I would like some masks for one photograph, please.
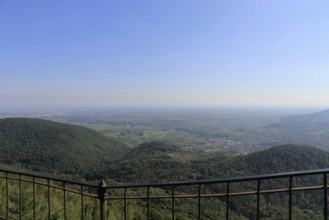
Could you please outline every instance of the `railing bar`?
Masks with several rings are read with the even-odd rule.
[[[31,181],[26,181],[22,180],[22,182],[24,182],[33,183],[38,185],[45,186],[56,189],[64,190],[64,188],[63,187],[50,184],[48,186],[48,183],[35,182]],[[66,188],[66,192],[76,193],[77,194],[81,194],[81,192],[77,190],[67,189]],[[96,194],[84,193],[83,194],[84,196],[88,196],[93,198],[97,198],[97,195]],[[15,178],[7,178],[10,180],[18,180],[17,178],[13,179]]]
[[[252,195],[256,195],[257,193],[257,191],[251,191],[249,192],[243,192],[229,193],[229,196],[241,196]]]
[[[198,195],[175,195],[175,198],[179,199],[184,198],[197,198],[200,196]],[[201,195],[200,197],[202,197]]]
[[[94,198],[92,199],[97,199],[98,197],[93,195],[89,195],[85,193],[83,193],[84,198],[85,197]]]
[[[82,186],[88,187],[97,188],[97,185],[95,184],[91,184],[74,181],[67,180],[59,178],[56,178],[44,175],[28,173],[26,172],[10,171],[2,169],[0,169],[0,172],[6,173],[10,173],[16,175],[20,175],[20,174],[27,177],[33,177],[43,179],[48,179],[52,181],[62,182],[64,181],[69,184],[78,185],[84,185]],[[329,170],[328,171],[329,173]]]
[[[171,197],[172,203],[172,211],[171,209],[172,213],[172,220],[175,220],[175,187],[176,186],[172,185],[172,199]]]
[[[127,220],[127,188],[124,188],[124,219]]]
[[[260,180],[257,180],[257,220],[259,220],[260,216],[260,209],[259,211],[260,207],[260,183],[261,185]]]
[[[290,192],[288,191],[291,189],[287,188],[283,188],[281,189],[276,189],[268,190],[264,190],[260,191],[260,194],[276,193]],[[307,189],[305,189],[299,189],[297,190],[294,191],[305,190]]]
[[[110,200],[114,200],[127,199],[132,200],[137,199],[135,200],[142,199],[149,199],[147,198],[154,199],[170,199],[173,197],[171,196],[151,196],[151,194],[148,198],[148,196],[144,196],[116,197],[109,197],[105,199]],[[227,193],[222,193],[216,194],[205,194],[197,195],[199,194],[187,195],[175,195],[176,200],[177,199],[192,198],[197,198],[200,196],[201,198],[214,197],[226,197]],[[289,192],[290,190],[289,188],[285,188],[281,189],[263,190],[259,190],[259,195],[260,194],[281,193],[285,192]],[[291,189],[292,192],[296,191],[317,190],[325,188],[321,185],[322,186],[317,186],[299,187],[293,188]],[[240,196],[253,195],[257,195],[258,191],[250,191],[248,192],[241,192],[229,193],[228,195],[231,196]],[[76,193],[78,192],[74,191],[72,191]],[[84,195],[86,195],[85,192]]]
[[[97,198],[99,197],[93,194],[90,194],[84,193],[81,195],[86,196],[90,198]],[[67,190],[67,192],[72,192],[68,190]]]
[[[46,183],[35,181],[21,179],[22,182],[30,183],[34,183],[38,185],[47,186],[48,186],[48,183]],[[56,185],[49,184],[49,187],[63,190],[63,187]],[[7,178],[10,180],[19,180],[19,178],[9,177]],[[77,185],[86,187],[90,187],[89,186],[77,184],[73,184],[73,185]],[[73,192],[80,193],[80,191],[71,191]],[[72,183],[65,181],[64,181],[62,181],[70,184]],[[92,187],[90,188],[95,188],[96,190],[96,187]],[[48,180],[52,181],[51,179]],[[34,176],[33,178],[35,178]],[[69,190],[68,188],[67,190]]]
[[[67,192],[76,193],[74,194],[79,194],[79,195],[81,194],[85,196],[87,196],[93,198],[98,198],[98,196],[94,194],[85,193],[81,193],[79,189],[79,191],[77,190],[72,190],[67,188],[66,191]],[[58,189],[62,189],[62,187],[50,187],[53,188]]]
[[[321,174],[325,173],[329,173],[329,169],[317,169],[319,170],[298,171],[292,172],[280,173],[260,175],[240,177],[235,177],[223,179],[201,180],[181,182],[167,183],[162,183],[140,184],[128,184],[108,186],[106,188],[111,189],[116,188],[120,188],[129,187],[127,188],[145,187],[149,186],[151,187],[164,186],[162,187],[176,185],[174,186],[182,185],[186,185],[209,184],[221,183],[236,182],[242,182],[255,180],[262,179],[260,180],[269,179],[282,178],[286,178],[290,176],[301,176]],[[48,179],[54,181],[62,182],[64,181],[70,184],[78,185],[82,185],[87,187],[97,188],[97,185],[78,182],[57,178],[42,175],[26,173],[23,172],[11,171],[0,169],[0,172],[6,173],[9,172],[17,175],[21,174],[28,177],[34,177],[44,179]]]
[[[226,192],[225,194],[201,194],[200,197],[202,198],[213,197],[222,197],[227,196]],[[175,199],[194,198],[198,198],[199,196],[199,195],[175,195]],[[147,196],[136,196],[132,197],[128,197],[125,199],[129,200],[133,200],[148,199],[148,198]],[[172,199],[172,196],[150,196],[149,199]],[[244,193],[238,194],[234,193],[228,194],[231,196],[236,196],[253,195],[257,193],[255,192],[251,192],[253,193]],[[121,200],[126,198],[124,197],[110,197],[112,198],[107,198],[107,200]]]
[[[324,173],[324,177],[323,175],[324,181],[323,181],[324,183],[324,187],[323,185],[324,191],[324,220],[328,220],[328,199],[327,195],[328,197],[327,192],[327,173]]]
[[[84,220],[84,196],[83,192],[83,188],[82,184],[80,188],[81,196],[81,219]]]
[[[264,190],[260,191],[260,194],[275,193],[287,192],[292,191],[292,192],[297,191],[302,191],[319,190],[325,188],[321,185],[322,186],[316,186],[300,187],[296,187],[291,189],[287,188],[279,189],[268,190]]]
[[[295,187],[290,190],[292,191],[301,191],[316,190],[322,189],[325,188],[321,185],[319,186],[314,186],[300,187]]]
[[[179,196],[177,195],[173,198],[177,199],[192,198],[198,198],[198,195],[187,195]],[[127,197],[126,199],[129,200],[139,200],[143,199],[146,200],[149,198],[146,196],[136,196],[134,197]],[[174,197],[170,196],[151,196],[149,197],[150,201],[152,199],[171,199]],[[112,198],[107,198],[107,200],[121,200],[126,198],[123,197],[110,197]],[[219,197],[217,196],[212,196],[215,197]],[[203,197],[202,195],[201,197]]]
[[[202,194],[199,196],[203,198],[214,197],[226,197],[227,194],[225,193],[221,193],[223,194]]]
[[[226,194],[226,220],[229,220],[229,203],[230,189],[230,182],[227,182],[227,187],[226,191],[227,189]]]
[[[21,179],[22,182],[31,183],[33,183],[33,181],[29,180],[27,180]],[[19,180],[19,178],[12,177],[8,177],[8,179],[13,180]],[[35,181],[36,183],[45,184],[40,182],[39,182]]]
[[[67,183],[63,182],[63,192],[64,206],[64,220],[68,219],[67,218],[67,214],[66,203],[66,184]]]
[[[20,210],[19,215],[19,219],[22,220],[22,211],[23,213],[22,204],[22,186],[21,179],[21,175],[19,175],[19,206]]]
[[[302,191],[317,190],[325,188],[321,185],[322,186],[312,186],[302,187],[288,188],[277,189],[269,190],[260,190],[259,192],[260,194],[275,193],[279,193],[293,191],[291,192],[298,191]],[[258,193],[258,191],[251,191],[247,192],[240,192],[232,193],[228,194],[231,196],[237,196],[250,195],[254,195]]]
[[[199,184],[198,189],[198,220],[202,219],[201,218],[201,184]]]
[[[34,182],[29,180],[21,180],[22,182],[33,183],[37,184],[38,185],[45,186],[56,189],[64,190],[63,187],[50,184],[48,186],[48,183],[44,183],[35,181]],[[71,192],[73,193],[80,194],[81,192],[77,190],[67,189],[66,190],[67,192]],[[83,194],[83,195],[88,196],[95,198],[98,196],[96,194],[84,193]],[[10,177],[7,179],[12,180],[20,180],[17,178],[10,178]],[[68,183],[67,181],[66,183]],[[82,186],[84,186],[83,184]]]
[[[33,184],[32,182],[33,186],[33,219],[35,220],[36,218],[36,193],[35,188],[35,184],[34,180],[35,182],[35,177],[33,177]]]
[[[47,184],[48,188],[47,186],[48,190],[48,220],[52,219],[51,218],[51,210],[50,195],[50,181],[51,180],[47,179]]]
[[[22,183],[23,182],[31,183],[33,181],[25,179],[21,179]],[[8,179],[13,180],[21,180],[19,178],[13,177],[8,177]]]
[[[126,197],[128,198],[122,197],[113,197],[105,199],[107,200],[125,200],[126,198],[127,202],[129,200],[138,200],[145,199],[146,201],[147,197],[148,196],[142,196],[138,197]],[[150,199],[171,199],[172,197],[173,196],[169,196],[165,197],[150,197]]]
[[[289,220],[293,219],[292,218],[292,176],[289,176],[289,213],[288,211],[289,217],[288,216]]]
[[[81,193],[79,189],[79,191],[77,190],[73,190],[66,188],[66,192],[70,192],[73,193],[78,194],[80,195]],[[93,198],[97,198],[98,196],[96,194],[82,193],[84,196],[92,197]],[[49,186],[52,188],[64,190],[63,189],[62,187],[55,187]]]
[[[141,196],[121,197],[115,197],[107,198],[107,200],[118,200],[125,199],[130,200],[151,199],[170,199],[173,197],[171,196],[151,196],[151,194],[148,198],[148,196]],[[260,189],[259,194],[263,194],[278,193],[289,192],[289,188],[284,188],[282,189],[265,190],[261,190]],[[304,187],[292,188],[291,191],[302,191],[317,190],[325,188],[322,186],[313,186],[311,187]],[[258,191],[251,191],[249,192],[245,192],[229,193],[228,195],[231,196],[240,196],[253,195],[257,195]],[[227,197],[227,194],[228,193],[223,193],[219,194],[202,194],[200,195],[201,198],[216,197]],[[200,196],[198,195],[197,194],[191,195],[186,194],[184,195],[175,195],[176,200],[177,199],[190,198],[197,198]]]

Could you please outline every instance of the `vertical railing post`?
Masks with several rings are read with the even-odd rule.
[[[81,198],[80,204],[81,202],[81,220],[84,220],[84,200],[83,189],[83,185],[81,185],[80,188],[81,197],[80,200]]]
[[[36,218],[36,196],[35,181],[35,177],[33,177],[33,219],[35,220]]]
[[[63,215],[64,219],[65,220],[67,219],[66,201],[66,182],[61,183],[63,184],[63,199],[64,213],[64,217]]]
[[[230,191],[230,182],[227,182],[226,191],[226,220],[229,220],[229,205]]]
[[[261,183],[259,178],[257,181],[257,201],[256,208],[257,206],[256,219],[259,220],[260,218],[260,185]]]
[[[125,186],[124,191],[124,220],[127,220],[127,189]]]
[[[172,202],[171,200],[172,204],[172,208],[171,206],[172,210],[170,211],[172,211],[171,215],[172,213],[172,220],[175,220],[175,185],[172,185],[172,193],[171,198]]]
[[[148,185],[147,190],[147,219],[150,220],[150,188]]]
[[[324,187],[323,185],[324,191],[324,220],[328,220],[328,201],[327,186],[328,186],[327,179],[327,173],[324,173],[323,179]]]
[[[202,219],[201,218],[201,184],[199,184],[198,187],[198,220]]]
[[[291,220],[292,218],[292,176],[289,176],[289,202],[288,200],[289,204],[289,212],[288,210],[289,214],[288,219]]]
[[[50,196],[51,198],[50,187],[50,181],[51,180],[47,179],[47,183],[48,193],[48,220],[52,219],[51,218],[51,201]]]
[[[98,198],[100,202],[100,220],[106,220],[106,199],[107,195],[106,184],[104,180],[102,180],[99,185],[98,190]]]

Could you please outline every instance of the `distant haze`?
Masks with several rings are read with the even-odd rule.
[[[1,0],[0,8],[0,106],[271,106],[301,106],[306,107],[329,106],[329,1],[321,0],[281,0],[271,1],[255,0],[235,1],[225,0],[221,1],[177,0],[156,1],[152,0],[101,1],[73,0],[43,1],[39,0],[19,1]]]

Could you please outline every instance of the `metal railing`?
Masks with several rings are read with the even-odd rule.
[[[129,209],[131,205],[138,208],[143,209],[142,214],[144,219],[158,219],[153,215],[154,210],[161,209],[167,212],[167,219],[177,219],[177,215],[182,211],[182,203],[188,200],[187,205],[190,209],[189,214],[190,218],[199,219],[208,219],[207,214],[218,211],[218,216],[213,219],[230,219],[233,214],[238,212],[239,201],[235,198],[247,197],[247,203],[254,212],[252,219],[262,219],[261,211],[267,207],[266,200],[266,195],[284,195],[279,199],[283,198],[287,200],[284,206],[287,210],[285,219],[293,219],[294,206],[296,205],[297,192],[312,192],[311,197],[317,199],[315,206],[320,206],[320,212],[321,218],[328,220],[328,177],[329,169],[292,172],[220,179],[190,181],[169,183],[106,185],[103,180],[99,185],[72,181],[40,175],[4,170],[0,170],[0,204],[3,208],[4,213],[0,213],[0,219],[74,219],[68,215],[68,210],[73,207],[80,219],[111,219],[111,216],[118,215],[120,219],[133,219],[132,215]],[[216,208],[211,211],[209,203],[214,202]],[[56,211],[52,210],[55,204],[60,204]],[[43,209],[37,209],[37,204],[43,204]],[[115,202],[120,202],[120,207],[114,206]],[[54,212],[62,217],[53,217]],[[91,208],[95,209],[91,212],[86,213]],[[27,199],[30,203],[24,204]]]

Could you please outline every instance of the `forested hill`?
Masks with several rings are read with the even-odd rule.
[[[230,156],[224,152],[216,153],[207,153],[197,150],[180,148],[170,143],[157,141],[144,143],[135,148],[129,148],[123,143],[112,138],[107,137],[93,130],[78,126],[37,119],[13,118],[0,120],[0,163],[10,167],[43,172],[50,175],[57,174],[71,175],[73,179],[82,178],[89,180],[105,178],[109,181],[125,183],[162,182],[179,181],[193,179],[201,179],[220,178],[232,176],[240,176],[281,172],[314,169],[329,167],[329,152],[312,147],[296,145],[286,145],[276,146],[269,149],[256,152],[243,156]]]
[[[232,158],[214,158],[198,163],[196,161],[196,167],[200,167],[203,178],[227,176],[238,176],[253,175],[274,173],[316,169],[329,168],[329,152],[320,149],[315,147],[296,145],[281,145],[279,146],[275,146],[271,148],[252,153],[248,155],[234,157]]]
[[[32,170],[46,172],[54,172],[78,175],[82,176],[89,172],[93,172],[104,163],[118,159],[128,151],[128,147],[123,143],[112,138],[109,138],[93,130],[78,126],[38,119],[16,118],[0,119],[0,159],[1,163],[21,167]]]
[[[297,145],[281,145],[242,156],[228,156],[225,154],[217,154],[209,155],[199,152],[188,152],[164,143],[161,148],[159,143],[151,142],[140,146],[132,151],[127,157],[108,167],[106,176],[110,176],[120,182],[155,182],[178,181],[193,179],[204,179],[221,178],[233,176],[241,176],[274,173],[325,168],[329,168],[329,152],[314,147]],[[191,158],[189,160],[182,160],[183,156]]]
[[[301,143],[305,144],[319,147],[329,151],[329,145],[328,147],[329,139],[329,110],[325,110],[323,111],[317,112],[310,114],[298,115],[286,117],[282,118],[280,122],[270,125],[269,127],[277,129],[278,132],[281,136],[281,142],[286,143]]]

